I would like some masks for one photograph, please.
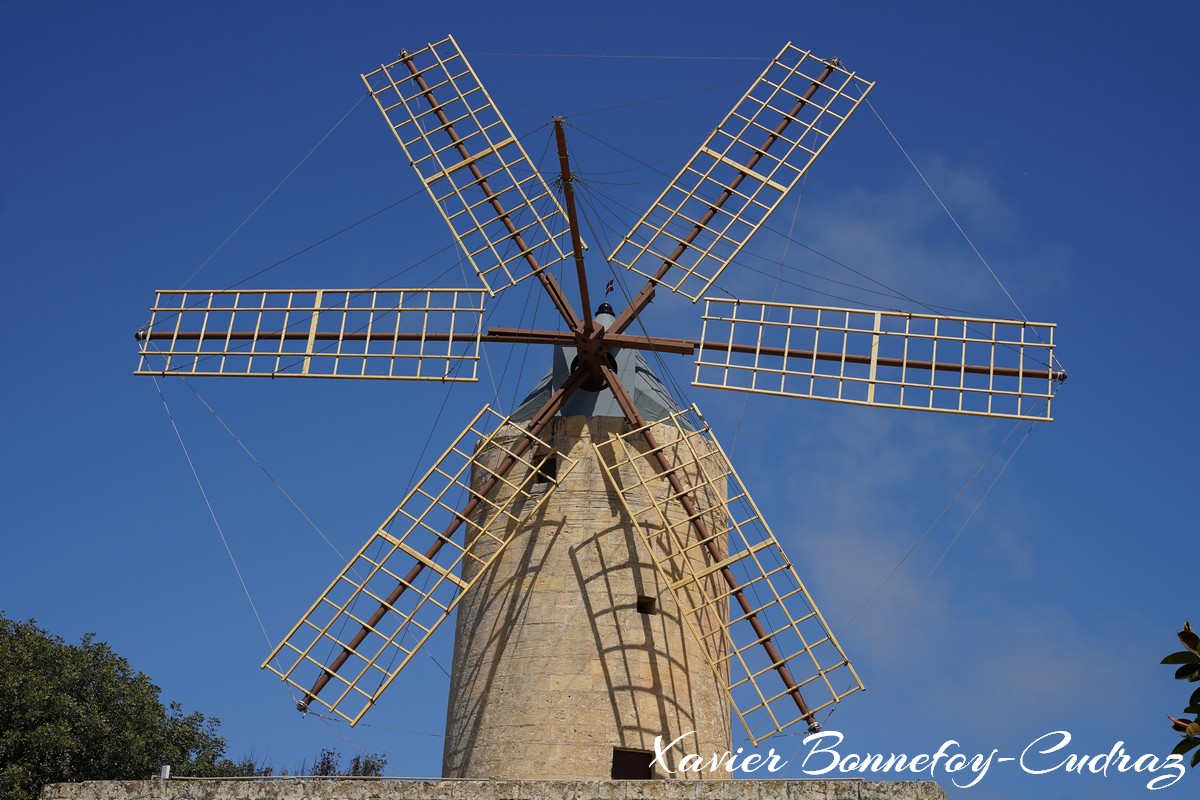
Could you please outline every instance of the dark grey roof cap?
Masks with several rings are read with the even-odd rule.
[[[616,362],[618,375],[633,398],[635,406],[646,422],[655,422],[681,410],[664,384],[654,372],[640,351],[626,349],[610,351]],[[548,400],[554,388],[561,386],[569,374],[570,365],[577,354],[574,347],[559,347],[555,349],[552,369],[523,400],[511,418],[516,421],[525,421],[531,418]],[[624,416],[611,392],[606,388],[596,392],[580,389],[574,392],[558,416],[613,417],[620,418]]]

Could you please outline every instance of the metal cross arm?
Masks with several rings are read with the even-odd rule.
[[[606,349],[621,349],[625,348],[690,355],[694,353],[698,343],[694,341],[667,337],[654,337],[612,334],[600,327],[595,341]],[[483,341],[516,343],[547,344],[566,346],[577,346],[578,338],[573,334],[561,331],[523,329],[500,327],[491,327],[483,337]]]

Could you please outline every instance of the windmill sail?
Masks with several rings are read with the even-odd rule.
[[[355,725],[508,544],[524,520],[534,515],[576,463],[485,406],[359,551],[262,664],[304,694],[302,709],[316,702]],[[543,469],[551,458],[557,458],[556,470]],[[465,532],[455,537],[457,529],[465,526]]]
[[[841,68],[838,62],[822,60],[787,44],[613,252],[609,259],[696,301],[707,290],[813,163],[874,85]]]
[[[851,664],[706,423],[694,406],[595,446],[602,468],[630,518],[641,521],[642,534],[681,611],[722,685],[727,686],[731,704],[753,743],[804,720],[815,730],[815,715],[863,686]],[[639,440],[652,427],[664,438],[659,448],[678,481],[664,497],[665,472]],[[693,506],[684,517],[668,511],[667,505],[679,502],[685,494]],[[732,601],[733,616],[725,619]]]
[[[537,171],[451,36],[416,52],[403,52],[398,60],[362,77],[368,90],[470,262],[492,295],[566,258],[571,252],[570,232],[561,206]]]
[[[311,377],[476,382],[484,293],[477,289],[276,289],[207,291],[187,290],[158,291],[149,324],[139,332],[139,364],[136,375],[256,377]]]
[[[1054,367],[1054,323],[931,315],[752,301],[707,298],[701,338],[697,351],[694,385],[854,404],[1050,422],[1052,396],[1066,373]]]

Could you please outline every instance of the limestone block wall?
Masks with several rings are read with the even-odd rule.
[[[630,520],[603,474],[592,446],[627,428],[624,420],[605,417],[570,417],[555,419],[546,438],[556,450],[579,462],[533,519],[523,525],[507,549],[459,604],[443,767],[443,777],[505,779],[602,779],[611,778],[614,748],[653,752],[656,735],[668,742],[692,730],[698,733],[687,741],[688,752],[723,753],[731,748],[730,711],[723,686],[682,617],[644,542],[639,526],[662,529],[661,519]],[[655,614],[638,612],[638,597],[654,599]],[[656,432],[665,444],[676,435],[673,428],[657,425]],[[483,454],[475,485],[485,481],[489,455]],[[700,777],[729,778],[724,772]],[[662,480],[663,497],[670,490]],[[718,637],[708,647],[719,648]]]
[[[827,781],[823,780],[647,781],[498,781],[303,780],[283,779],[266,781],[194,780],[103,781],[48,785],[43,791],[40,800],[946,800],[946,793],[934,782],[903,781],[871,782],[860,780]]]

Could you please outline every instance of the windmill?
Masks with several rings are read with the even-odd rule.
[[[481,342],[552,345],[552,370],[511,416],[483,407],[275,648],[264,664],[300,693],[300,710],[321,707],[355,725],[452,612],[458,612],[443,772],[446,777],[613,777],[651,774],[650,742],[692,733],[695,752],[730,750],[730,711],[753,743],[799,723],[817,731],[820,713],[863,685],[698,408],[680,408],[644,358],[647,352],[694,356],[694,386],[862,405],[1049,421],[1051,396],[1066,374],[1053,367],[1053,324],[716,298],[705,294],[865,98],[873,85],[842,66],[787,44],[607,258],[646,282],[620,312],[591,300],[562,119],[555,119],[561,201],[538,173],[454,40],[449,37],[363,75],[363,82],[485,288],[160,291],[140,340],[139,375],[475,381]],[[484,301],[530,278],[542,284],[563,324],[559,330],[483,328]],[[671,338],[633,332],[660,286],[705,304],[699,338]],[[580,314],[550,268],[570,261],[575,264]]]

